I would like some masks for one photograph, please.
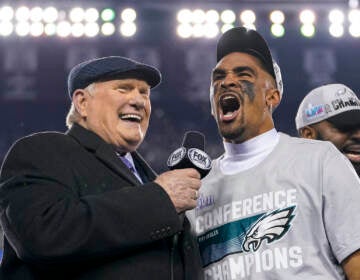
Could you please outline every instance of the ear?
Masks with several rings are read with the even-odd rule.
[[[266,91],[265,100],[266,104],[268,108],[272,108],[272,111],[279,105],[280,101],[280,93],[278,89],[276,88],[270,88]]]
[[[298,132],[300,137],[310,139],[317,139],[317,133],[315,129],[313,127],[309,126],[304,126],[306,127],[300,128]]]
[[[86,118],[87,116],[87,111],[89,94],[84,90],[82,89],[78,89],[74,91],[72,101],[77,111],[80,115],[81,117]]]

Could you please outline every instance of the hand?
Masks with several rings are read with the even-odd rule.
[[[199,172],[191,167],[186,169],[178,169],[170,171],[165,172],[161,174],[156,178],[155,182],[161,186],[168,194],[178,213],[195,208],[196,206],[196,201],[198,197],[198,191],[201,185],[200,176]]]

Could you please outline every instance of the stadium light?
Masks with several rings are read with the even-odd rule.
[[[252,25],[254,24],[256,20],[256,16],[254,12],[251,10],[246,10],[242,12],[241,11],[240,18],[241,22],[245,25]]]
[[[120,25],[120,32],[123,36],[128,37],[129,37],[133,36],[136,32],[137,29],[135,24],[132,22],[125,22]]]
[[[223,23],[228,24],[233,24],[235,22],[236,18],[236,17],[235,13],[231,10],[225,10],[221,13],[220,17]]]
[[[136,16],[136,11],[134,9],[130,8],[127,8],[123,10],[121,14],[121,19],[125,22],[131,22],[135,21],[137,14]]]
[[[314,23],[316,18],[315,13],[311,10],[304,10],[300,12],[299,18],[301,22],[301,23],[306,24],[312,24]]]
[[[15,14],[15,18],[20,22],[29,20],[30,16],[30,11],[28,7],[24,6],[21,6],[23,7],[19,7],[16,11]]]
[[[283,24],[285,20],[285,16],[283,12],[279,10],[275,10],[270,13],[270,19],[272,23],[277,24]]]
[[[86,10],[85,13],[84,17],[85,21],[90,22],[96,22],[99,18],[99,11],[97,9],[93,8],[90,8]]]
[[[343,36],[344,34],[344,28],[342,24],[338,24],[334,23],[335,24],[331,24],[329,28],[329,32],[331,36],[338,38]]]
[[[110,8],[106,8],[101,12],[100,16],[103,21],[108,22],[113,21],[115,19],[116,15],[114,10]]]
[[[191,22],[196,23],[194,24],[199,24],[203,23],[206,19],[206,15],[204,11],[200,9],[197,9],[192,12],[192,18]]]
[[[285,29],[283,25],[281,24],[275,23],[271,25],[271,32],[273,36],[278,37],[283,37],[285,33]]]
[[[14,27],[12,23],[8,21],[2,21],[4,22],[0,22],[0,35],[2,36],[6,36],[4,37],[11,35],[14,29]]]
[[[220,17],[219,13],[215,10],[208,10],[206,13],[206,22],[211,23],[215,23],[219,22]]]
[[[30,20],[34,22],[40,22],[43,18],[43,9],[39,7],[35,7],[30,10]]]
[[[105,36],[109,36],[114,34],[115,32],[115,25],[113,23],[109,22],[105,22],[101,27],[101,33]]]
[[[0,9],[0,20],[3,21],[10,21],[13,19],[15,12],[14,14],[14,9],[12,7],[8,6],[5,6]]]

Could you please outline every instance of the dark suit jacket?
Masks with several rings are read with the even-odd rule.
[[[54,132],[38,133],[21,139],[14,144],[4,162],[1,173],[0,202],[0,216],[5,235],[4,242],[4,254],[0,269],[0,279],[63,279],[171,279],[172,270],[175,279],[201,279],[200,264],[197,248],[190,235],[188,221],[182,224],[170,199],[164,190],[153,181],[156,175],[137,153],[132,153],[138,168],[148,182],[142,185],[116,155],[114,149],[95,134],[75,124],[66,134]]]

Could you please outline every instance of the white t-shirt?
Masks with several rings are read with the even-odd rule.
[[[197,207],[187,214],[198,240],[204,268],[205,279],[254,279],[258,280],[279,279],[311,279],[322,280],[345,279],[340,263],[348,256],[360,248],[360,222],[358,218],[360,211],[360,181],[349,161],[329,142],[294,138],[280,133],[280,140],[274,149],[260,162],[252,168],[228,175],[223,173],[219,164],[221,157],[213,162],[213,169],[203,180]]]

